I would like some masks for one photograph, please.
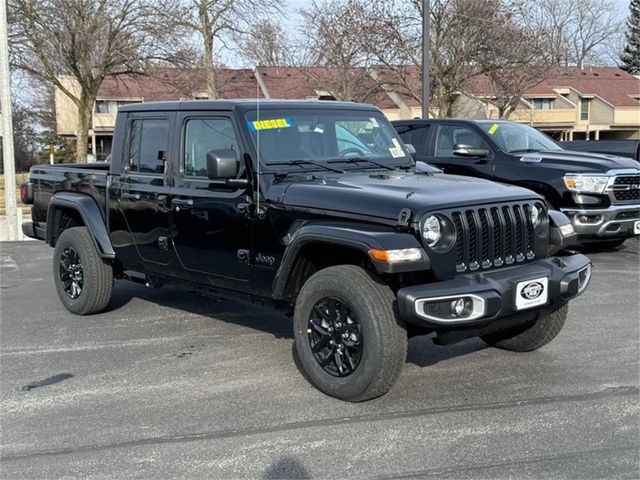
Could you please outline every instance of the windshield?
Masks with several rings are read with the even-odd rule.
[[[381,112],[371,111],[321,108],[323,109],[261,109],[259,119],[257,110],[251,110],[246,113],[246,121],[255,145],[263,162],[267,165],[291,164],[299,167],[315,169],[324,165],[333,165],[333,168],[380,168],[376,163],[391,167],[407,165],[411,160],[394,129]],[[354,162],[355,158],[363,161]]]
[[[505,122],[497,122],[495,123],[483,122],[480,124],[481,128],[487,132],[490,137],[503,152],[510,153],[545,150],[563,150],[549,136],[527,125]]]

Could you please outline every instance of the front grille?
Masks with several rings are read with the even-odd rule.
[[[640,200],[640,175],[626,175],[624,176],[617,176],[614,181],[613,188],[614,197],[616,201],[624,202],[625,201],[636,201]]]
[[[456,233],[455,251],[456,255],[456,272],[462,272],[499,267],[535,259],[534,246],[535,234],[533,225],[531,221],[531,213],[532,203],[482,207],[451,212],[451,216]]]

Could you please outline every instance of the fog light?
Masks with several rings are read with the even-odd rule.
[[[462,297],[458,299],[451,302],[451,311],[453,316],[460,317],[468,317],[473,310],[473,300],[467,297]]]
[[[577,219],[580,224],[597,224],[601,222],[602,218],[601,216],[597,215],[579,215],[578,214]]]
[[[486,314],[486,304],[484,299],[478,295],[472,294],[419,299],[415,301],[415,311],[417,315],[437,323],[445,323],[469,321],[482,317]]]

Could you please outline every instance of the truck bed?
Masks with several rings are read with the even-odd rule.
[[[36,226],[47,222],[46,218],[49,202],[53,193],[67,191],[84,193],[93,197],[103,212],[106,204],[106,184],[110,168],[109,164],[62,164],[33,166],[30,171],[30,179],[33,183],[34,200],[32,211],[32,220]]]

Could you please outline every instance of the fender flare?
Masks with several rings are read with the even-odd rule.
[[[277,300],[283,299],[287,283],[296,261],[302,248],[310,244],[317,244],[332,245],[354,249],[365,254],[378,273],[398,273],[416,271],[427,271],[430,267],[430,262],[427,254],[416,237],[410,233],[399,231],[391,227],[383,227],[376,225],[367,225],[332,222],[312,222],[299,227],[285,237],[286,249],[273,282],[273,298]],[[395,249],[418,248],[422,253],[422,259],[401,264],[390,264],[374,260],[369,257],[368,252],[370,248],[384,249],[388,250]]]
[[[71,192],[61,192],[53,195],[48,206],[46,230],[46,243],[54,248],[57,238],[53,231],[56,226],[54,220],[57,210],[70,209],[78,212],[89,231],[97,249],[102,258],[114,259],[116,255],[112,245],[103,214],[100,208],[94,198],[86,194]]]

